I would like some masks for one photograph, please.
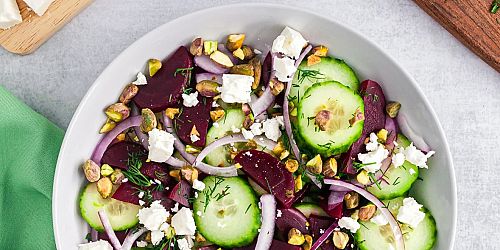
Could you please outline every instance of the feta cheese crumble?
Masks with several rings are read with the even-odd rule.
[[[410,197],[403,199],[403,204],[399,209],[397,217],[397,220],[403,223],[407,224],[413,228],[416,228],[421,221],[425,218],[425,213],[419,210],[423,207],[423,206],[415,201],[415,199],[411,197]]]
[[[22,16],[20,15],[20,11],[16,2],[16,0],[3,0],[1,1],[0,2],[0,29],[7,29],[11,27],[22,22]]]
[[[435,154],[435,152],[431,151],[426,154],[425,154],[414,146],[412,142],[410,145],[403,150],[403,152],[406,158],[406,160],[420,168],[428,168],[427,161],[431,156]]]
[[[280,129],[280,123],[278,119],[279,118],[271,118],[273,119],[268,119],[262,123],[263,130],[266,137],[276,142],[277,142],[282,133]]]
[[[249,131],[244,128],[241,129],[242,135],[243,135],[245,139],[250,140],[254,138],[254,134],[250,131]]]
[[[140,71],[137,75],[137,79],[133,82],[132,83],[132,84],[137,85],[146,85],[147,83],[147,81],[145,75],[141,72]]]
[[[79,244],[78,247],[79,250],[113,250],[113,248],[109,242],[104,240],[98,240],[100,241],[91,242],[83,244]]]
[[[252,90],[251,87],[254,81],[254,77],[250,76],[234,74],[223,74],[222,79],[222,87],[219,88],[221,95],[222,100],[227,103],[247,103],[251,101],[251,94]]]
[[[253,123],[250,127],[250,131],[252,132],[252,134],[256,136],[261,135],[263,134],[262,127],[262,123],[257,122]]]
[[[165,223],[170,214],[161,204],[159,200],[152,202],[152,204],[148,207],[147,207],[140,209],[137,216],[138,216],[140,224],[144,225],[148,230],[152,231],[159,230],[163,223]]]
[[[416,171],[414,169],[410,168],[409,170],[409,174],[412,175],[416,174]]]
[[[286,57],[281,58],[275,57],[277,58],[274,58],[273,66],[275,70],[275,74],[278,80],[282,82],[287,82],[291,81],[297,69],[295,66],[295,62],[293,59]]]
[[[363,154],[364,153],[358,153],[358,159],[364,164],[363,169],[370,173],[374,173],[378,171],[382,165],[382,161],[388,157],[389,152],[383,145],[378,142],[378,138],[375,133],[370,133],[370,141],[367,143],[366,148],[368,152]]]
[[[193,107],[197,105],[199,103],[198,98],[198,93],[196,90],[195,92],[188,94],[182,94],[183,101],[183,105],[186,107]]]
[[[137,247],[145,247],[149,244],[145,241],[137,241],[136,244]]]
[[[291,27],[285,27],[279,36],[273,41],[272,48],[272,53],[281,53],[287,56],[297,59],[299,56],[302,50],[308,43],[299,32],[290,28]]]
[[[149,150],[148,159],[155,162],[164,162],[170,158],[173,153],[174,149],[174,141],[175,139],[173,135],[165,131],[155,128],[148,133],[149,137],[148,141],[149,143]]]
[[[197,190],[202,191],[205,189],[205,184],[203,182],[196,179],[193,182],[193,183],[192,187]]]
[[[200,140],[200,137],[199,136],[195,134],[191,134],[190,137],[190,139],[192,143],[196,142]]]
[[[176,235],[193,235],[195,234],[196,226],[194,220],[192,211],[189,208],[183,207],[173,216],[171,220],[171,224],[174,228],[176,233]]]
[[[405,157],[403,153],[401,152],[397,152],[399,153],[394,154],[391,161],[392,161],[393,166],[397,168],[403,165],[405,161]]]
[[[384,215],[380,213],[380,214],[374,216],[369,220],[379,226],[383,226],[388,224],[388,221]]]
[[[355,220],[350,217],[342,217],[338,222],[339,227],[344,228],[352,232],[352,233],[356,233],[356,231],[360,228],[360,224]]]
[[[54,0],[23,0],[38,16],[42,16],[47,10]]]
[[[183,238],[182,239],[178,239],[177,242],[177,246],[178,246],[180,250],[191,250],[191,249],[187,240],[188,239]]]

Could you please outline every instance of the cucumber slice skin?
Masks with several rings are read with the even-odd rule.
[[[242,110],[233,108],[234,109],[227,109],[224,117],[223,117],[217,122],[219,125],[218,127],[212,126],[208,131],[206,141],[206,145],[208,145],[216,140],[221,138],[228,134],[228,133],[232,133],[232,126],[236,127],[241,129],[245,116]],[[205,162],[213,166],[221,166],[226,167],[230,165],[228,161],[230,158],[229,154],[229,150],[224,146],[212,150],[213,151],[204,158]]]
[[[227,178],[211,176],[207,176],[203,181],[206,186],[206,191],[215,186],[214,183],[217,178],[225,180],[216,187],[213,195],[221,193],[227,185],[229,194],[225,196],[217,201],[216,198],[211,198],[205,211],[205,192],[200,192],[193,205],[194,217],[198,231],[209,241],[224,248],[231,248],[245,246],[251,244],[258,235],[258,231],[261,226],[261,213],[259,208],[257,196],[246,180],[241,177],[231,177]],[[220,211],[223,206],[227,206],[225,211],[233,211],[232,215],[230,214],[224,218],[220,216]]]
[[[397,168],[391,165],[385,174],[385,178],[388,182],[381,182],[379,189],[375,184],[367,188],[367,192],[368,191],[380,199],[386,200],[405,195],[409,190],[412,186],[414,182],[418,179],[419,173],[419,168],[406,160],[403,165]],[[396,142],[397,142],[399,146],[406,147],[410,145],[410,141],[402,134],[398,134]],[[415,173],[413,175],[409,173],[412,168]]]
[[[317,82],[330,81],[335,81],[339,82],[355,91],[358,91],[360,85],[359,80],[356,75],[352,68],[343,61],[343,60],[331,57],[322,57],[320,63],[311,66],[307,66],[307,62],[305,61],[300,64],[296,73],[293,78],[292,85],[290,92],[290,96],[293,100],[294,98],[300,99],[304,94],[308,88]],[[300,70],[310,70],[319,71],[323,75],[318,79],[306,77],[300,82],[298,77]]]
[[[415,229],[402,229],[404,234],[405,250],[428,250],[432,249],[435,243],[437,235],[436,224],[432,214],[427,209],[422,208],[426,215],[424,219],[419,224]],[[363,226],[356,232],[355,237],[358,247],[362,250],[385,249],[389,249],[389,244],[381,233],[381,227],[371,222],[363,222]],[[398,197],[391,200],[383,200],[384,204],[388,205],[389,209],[393,214],[397,215],[397,212],[402,204],[403,197]],[[392,237],[392,232],[389,225],[389,228],[385,228],[384,232],[388,232]]]
[[[137,216],[138,212],[141,207],[137,205],[121,201],[111,198],[103,199],[97,191],[96,183],[89,183],[83,190],[80,196],[80,200],[79,204],[82,217],[91,227],[100,232],[102,232],[104,229],[98,216],[98,210],[103,209],[107,214],[114,231],[122,231],[134,227],[139,221]],[[120,209],[127,208],[126,213],[119,216],[114,215],[112,211],[110,211],[111,208]]]
[[[350,126],[348,121],[357,109],[364,111],[364,103],[362,98],[354,91],[338,82],[332,81],[313,84],[307,91],[298,105],[297,120],[297,128],[299,136],[297,141],[304,147],[308,149],[305,150],[314,154],[320,154],[324,157],[328,157],[332,155],[337,155],[347,151],[354,142],[360,138],[363,129],[364,121],[357,121],[354,125]],[[310,118],[315,116],[317,107],[327,100],[338,100],[338,104],[342,105],[344,114],[342,118],[344,124],[339,125],[346,128],[337,130],[332,135],[325,131],[320,131]]]
[[[313,203],[309,203],[305,202],[306,203],[301,203],[294,206],[297,210],[298,210],[308,218],[309,218],[311,214],[316,216],[329,217],[329,215],[318,205]]]

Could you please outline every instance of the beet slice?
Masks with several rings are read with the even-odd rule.
[[[114,199],[134,204],[139,205],[139,201],[138,194],[140,192],[141,188],[138,186],[132,183],[128,182],[125,182],[121,184],[120,185],[112,196]]]
[[[280,209],[281,213],[281,217],[277,217],[276,221],[276,225],[277,229],[283,233],[286,236],[290,230],[290,229],[295,228],[302,232],[304,234],[308,234],[309,232],[307,225],[307,218],[298,210],[294,208],[289,208],[287,209]]]
[[[191,191],[191,186],[187,181],[183,180],[182,180],[176,184],[171,190],[168,196],[168,198],[186,207],[190,207],[190,205],[188,199],[190,197]]]
[[[246,151],[242,151],[235,157],[234,161],[242,166],[242,170],[254,181],[265,190],[274,195],[279,202],[286,208],[288,208],[293,204],[294,198],[294,181],[293,176],[278,159],[271,155],[262,151],[254,150],[250,150]]]
[[[176,72],[177,69],[188,68],[193,67],[193,61],[187,49],[183,46],[181,46],[170,56],[166,59],[162,61],[162,66],[153,77],[146,76],[148,84],[139,86],[139,93],[134,97],[133,101],[140,109],[145,108],[149,108],[154,112],[159,112],[169,107],[177,106],[177,104],[180,99],[184,89],[188,86],[191,72],[190,71]]]
[[[300,250],[303,249],[299,246],[294,246],[282,241],[280,241],[273,239],[273,241],[271,247],[270,246],[269,250]],[[232,249],[235,250],[254,250],[256,245],[255,241],[254,243],[250,244],[252,245],[242,247],[234,248]]]
[[[331,218],[312,215],[309,217],[310,229],[312,233],[313,241],[313,242],[317,240],[317,239],[323,234],[319,232],[322,232],[329,228],[332,224],[338,222],[336,221],[338,220]],[[331,250],[335,249],[331,237],[328,237],[328,241],[327,239],[320,247],[321,249],[326,250]]]
[[[385,108],[386,104],[384,92],[381,87],[377,82],[370,80],[366,80],[361,83],[360,92],[363,98],[364,106],[364,113],[365,117],[363,130],[360,138],[352,144],[351,148],[347,152],[343,154],[342,159],[343,172],[350,174],[355,174],[356,170],[351,166],[358,153],[363,152],[365,149],[364,142],[370,133],[379,131],[385,127]]]
[[[165,185],[169,183],[171,179],[168,172],[168,165],[163,163],[151,162],[144,162],[140,170],[141,173],[150,178],[153,180],[156,179],[165,184]]]
[[[329,205],[327,200],[325,200],[321,202],[320,205],[327,214],[334,218],[339,219],[343,216],[343,203],[339,203],[334,205]]]
[[[140,154],[140,159],[144,162],[147,158],[147,151],[139,144],[133,142],[123,141],[115,144],[109,147],[105,152],[102,157],[101,164],[108,164],[115,167],[125,170],[129,169],[127,163],[129,158],[129,154]]]
[[[261,85],[265,87],[267,87],[269,83],[271,73],[272,69],[272,61],[271,52],[269,52],[266,56],[262,64],[261,77]]]
[[[128,233],[128,230],[123,230],[125,231],[115,231],[115,233],[117,237],[120,242],[123,242],[126,237]],[[98,232],[98,239],[105,240],[109,242],[110,242],[110,240],[106,232]]]
[[[186,144],[193,145],[199,147],[205,146],[207,133],[210,120],[210,112],[212,105],[213,99],[209,98],[203,97],[199,95],[198,98],[199,103],[193,107],[183,107],[182,112],[179,116],[175,118],[175,121],[177,133],[181,141],[182,141]],[[193,126],[196,126],[196,129],[200,135],[198,140],[196,142],[192,142],[190,137]]]

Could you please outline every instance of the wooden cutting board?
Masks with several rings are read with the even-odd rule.
[[[94,0],[55,0],[50,6],[44,15],[40,17],[27,7],[27,5],[21,0],[17,0],[23,20],[23,22],[7,30],[0,30],[0,45],[10,52],[25,55],[33,52],[75,16],[88,6]]]
[[[490,13],[492,0],[414,0],[419,6],[466,46],[480,57],[498,72],[500,72],[500,10],[495,14]]]

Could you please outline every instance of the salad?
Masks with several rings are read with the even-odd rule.
[[[245,34],[230,34],[223,43],[198,37],[189,46],[181,46],[165,60],[149,59],[146,73],[138,72],[136,80],[125,86],[117,102],[104,109],[107,119],[99,132],[103,135],[89,159],[84,162],[83,171],[88,182],[83,189],[79,200],[81,216],[89,225],[88,243],[79,244],[79,249],[198,249],[202,250],[231,249],[302,249],[306,250],[351,249],[377,250],[382,249],[432,249],[437,235],[435,222],[430,212],[410,196],[412,184],[419,180],[419,172],[428,168],[427,161],[434,153],[420,136],[414,133],[400,110],[401,104],[395,101],[388,101],[380,84],[372,80],[359,81],[355,71],[344,61],[330,55],[328,47],[311,43],[293,28],[285,27],[264,53],[245,43]]]

